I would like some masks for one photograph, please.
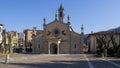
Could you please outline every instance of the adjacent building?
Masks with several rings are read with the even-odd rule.
[[[30,51],[31,53],[31,48],[32,44],[31,46],[32,34],[32,30],[28,29],[24,30],[23,34],[24,32],[24,45],[25,51]]]
[[[2,29],[1,33],[1,37],[0,42],[1,40],[0,45],[0,49],[1,51],[0,52],[5,53],[9,53],[13,51],[13,48],[17,48],[18,46],[18,33],[15,31],[11,31],[7,32],[4,28],[4,31],[2,27],[0,27],[1,31]]]
[[[18,47],[21,48],[23,48],[24,41],[23,37],[24,39],[24,37],[23,33],[19,33],[18,35],[19,35],[18,43]]]
[[[33,30],[31,29],[25,29],[23,33],[24,33],[23,46],[24,44],[23,48],[25,48],[25,51],[28,52],[32,52],[32,40]],[[40,34],[42,31],[40,30],[36,30],[36,28],[37,27],[33,27],[36,31],[35,32],[36,35]]]
[[[17,31],[9,31],[8,33],[11,37],[11,43],[12,47],[16,47],[15,48],[19,47],[18,42],[19,36]]]
[[[2,50],[3,45],[2,47],[3,39],[3,24],[0,24],[0,52],[2,52],[3,48]]]
[[[3,28],[3,24],[0,24],[0,43],[2,43],[3,37],[2,36]]]
[[[104,45],[104,46],[107,45],[108,48],[113,46],[114,41],[116,45],[119,45],[120,44],[120,32],[110,32],[110,31],[102,31],[102,32],[96,32],[96,33],[92,33],[88,35],[88,46],[89,46],[89,50],[90,52],[95,53],[97,51],[97,48],[98,48],[98,44]],[[101,44],[101,42],[105,44]],[[98,38],[98,41],[97,41]],[[99,41],[99,42],[98,42]]]

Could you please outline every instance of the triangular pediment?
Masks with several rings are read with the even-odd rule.
[[[46,24],[46,28],[51,29],[55,29],[56,28],[61,29],[63,28],[67,29],[67,25],[69,24],[65,23],[64,23],[60,21],[54,20],[56,21],[53,21],[48,24]]]
[[[68,24],[63,22],[56,20],[53,21],[45,25],[48,26],[49,26],[49,25],[58,23],[61,24],[66,25]]]
[[[53,37],[51,38],[56,37],[54,38],[61,37],[59,38],[67,39],[68,28],[68,24],[66,23],[64,23],[60,21],[55,20],[55,21],[50,22],[52,23],[46,24],[45,29],[47,38],[50,38]]]

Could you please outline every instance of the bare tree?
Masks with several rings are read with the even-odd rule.
[[[2,35],[2,42],[0,44],[0,50],[3,54],[4,48],[2,48],[2,44],[5,42],[5,38],[6,34],[5,36],[6,30],[3,30]]]
[[[119,33],[112,33],[111,36],[111,41],[113,46],[113,50],[115,54],[117,54],[119,50],[120,46],[120,44],[117,44],[117,41],[115,41],[115,36],[113,35],[119,35]]]
[[[11,51],[11,44],[12,38],[11,33],[8,33],[8,44],[9,54]]]
[[[109,47],[111,40],[109,39],[109,35],[105,34],[99,34],[97,35],[96,36],[96,43],[98,44],[97,49],[97,54],[101,55],[101,57],[103,53],[104,56],[107,56],[107,51]]]
[[[96,41],[98,45],[98,47],[103,48],[104,48],[108,49],[111,41],[112,40],[106,37],[109,35],[103,34],[99,34],[101,35],[96,35],[96,40],[98,41]]]

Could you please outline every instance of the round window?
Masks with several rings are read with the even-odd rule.
[[[58,29],[54,29],[53,33],[55,35],[53,36],[58,36],[59,34],[59,30]]]
[[[59,31],[57,29],[53,32],[56,34],[59,34]]]

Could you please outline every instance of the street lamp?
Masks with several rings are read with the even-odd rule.
[[[61,43],[61,39],[58,39],[58,43],[60,44]]]

